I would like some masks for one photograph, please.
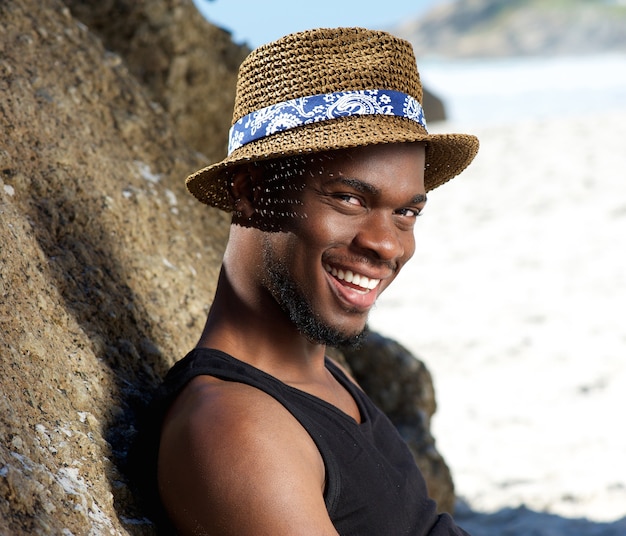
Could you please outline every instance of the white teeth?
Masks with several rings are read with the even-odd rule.
[[[373,290],[379,284],[380,280],[372,278],[372,280],[366,276],[347,270],[345,272],[341,269],[337,269],[327,264],[324,264],[325,270],[333,276],[340,280],[343,280],[349,283],[359,286],[364,289]]]

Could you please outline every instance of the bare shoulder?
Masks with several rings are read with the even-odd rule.
[[[336,535],[326,511],[323,498],[324,468],[322,459],[312,439],[293,416],[277,401],[262,391],[240,383],[222,381],[206,376],[200,376],[191,381],[175,402],[167,416],[162,431],[159,460],[159,487],[164,504],[181,534],[203,534],[214,536],[245,534]]]

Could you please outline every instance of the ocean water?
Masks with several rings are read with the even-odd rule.
[[[505,124],[521,120],[559,117],[590,116],[599,113],[626,109],[626,54],[607,54],[575,57],[544,58],[540,57],[522,58],[450,60],[421,59],[417,61],[424,86],[443,100],[450,121],[464,125]]]

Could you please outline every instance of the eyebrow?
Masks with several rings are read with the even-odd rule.
[[[332,182],[344,184],[361,193],[373,195],[379,195],[381,190],[368,183],[358,179],[342,177],[337,178],[332,180]],[[426,203],[428,197],[424,194],[417,194],[412,198],[410,199],[409,204],[417,204]]]
[[[426,203],[427,201],[427,195],[425,194],[418,194],[412,198],[410,203],[413,204],[417,204]]]

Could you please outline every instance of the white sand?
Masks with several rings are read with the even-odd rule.
[[[432,426],[440,450],[451,467],[458,492],[472,511],[458,516],[474,534],[560,534],[593,535],[626,534],[626,238],[626,111],[588,118],[582,112],[579,118],[543,120],[473,129],[481,141],[481,150],[474,164],[459,179],[432,192],[416,232],[417,250],[413,260],[381,299],[370,320],[371,328],[398,340],[426,362],[434,377],[439,408]],[[468,131],[465,127],[443,124],[431,126],[431,132]],[[589,519],[572,523],[569,518]]]

